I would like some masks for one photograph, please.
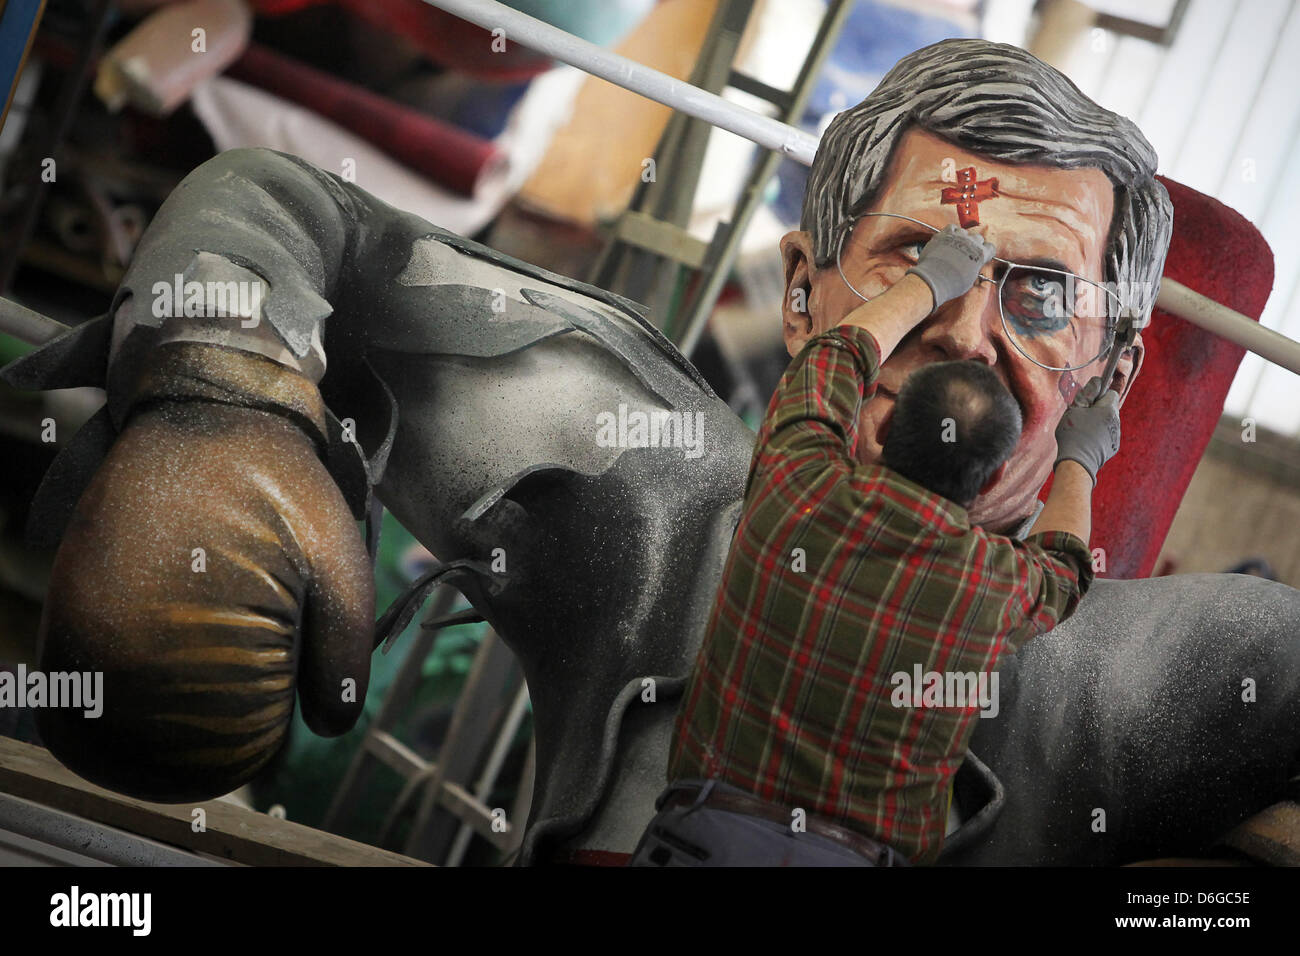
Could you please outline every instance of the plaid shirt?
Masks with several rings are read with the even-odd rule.
[[[980,708],[976,701],[962,707],[893,705],[897,674],[991,673],[1000,658],[1069,616],[1092,581],[1091,555],[1084,541],[1064,531],[1036,534],[1021,542],[971,526],[965,509],[879,465],[861,465],[854,459],[861,403],[873,394],[880,364],[879,346],[868,331],[848,324],[812,338],[791,364],[771,400],[753,455],[743,506],[704,641],[680,709],[669,764],[669,780],[715,777],[771,802],[817,815],[889,844],[915,862],[932,863],[943,844],[948,783],[964,759]]]

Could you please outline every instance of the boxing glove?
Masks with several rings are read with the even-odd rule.
[[[297,695],[307,725],[318,734],[337,735],[351,728],[361,712],[368,683],[374,611],[373,576],[357,525],[322,461],[327,433],[325,406],[313,382],[268,358],[223,346],[180,342],[159,346],[136,387],[121,432],[76,506],[55,559],[37,647],[42,671],[103,673],[102,712],[97,718],[68,707],[37,712],[42,741],[60,761],[90,781],[139,798],[162,802],[196,802],[229,792],[258,774],[285,741]]]

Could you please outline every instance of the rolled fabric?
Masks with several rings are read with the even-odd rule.
[[[230,76],[308,108],[370,142],[410,168],[449,189],[472,198],[479,184],[506,161],[494,143],[472,134],[253,43],[226,73]]]
[[[378,29],[399,35],[420,49],[423,54],[442,66],[482,79],[495,82],[524,82],[552,67],[551,59],[509,39],[501,46],[487,30],[417,0],[251,0],[259,16],[275,17],[291,15],[307,8],[329,4],[343,7],[351,14]]]
[[[154,116],[166,116],[187,99],[195,85],[220,73],[243,51],[251,35],[252,15],[244,0],[186,0],[151,13],[103,56],[98,68],[93,90],[111,111],[128,104]],[[202,43],[201,53],[195,46]]]

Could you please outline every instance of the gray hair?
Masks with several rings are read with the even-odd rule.
[[[1113,182],[1115,202],[1105,259],[1105,277],[1145,325],[1154,303],[1172,232],[1173,206],[1164,187],[1154,177],[1158,157],[1133,121],[1098,106],[1057,70],[1020,48],[976,39],[954,39],[932,44],[901,59],[867,98],[834,118],[821,140],[805,190],[801,228],[811,233],[817,267],[830,263],[858,217],[881,190],[894,148],[909,128],[918,127],[960,147],[1006,163],[1038,164],[1068,169],[1090,167],[1100,169]]]

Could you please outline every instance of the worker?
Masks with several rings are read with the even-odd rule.
[[[912,695],[896,693],[899,675],[930,674],[988,678],[1001,657],[1068,618],[1091,583],[1091,497],[1098,469],[1119,450],[1118,395],[1094,379],[1061,418],[1052,490],[1028,538],[1015,540],[971,524],[967,510],[979,493],[996,484],[1021,437],[1020,409],[992,367],[968,361],[933,364],[915,372],[900,391],[877,465],[855,459],[860,405],[873,396],[880,367],[904,337],[942,305],[969,292],[995,251],[977,232],[952,225],[933,236],[901,280],[849,313],[839,326],[809,339],[783,377],[765,415],[751,464],[744,504],[702,647],[679,710],[666,790],[632,860],[633,865],[896,865],[933,863],[942,848],[950,781],[966,755],[982,700],[949,700],[932,689],[970,685],[948,679]]]

